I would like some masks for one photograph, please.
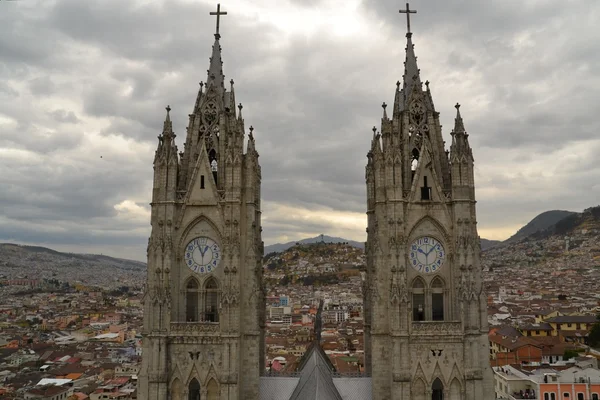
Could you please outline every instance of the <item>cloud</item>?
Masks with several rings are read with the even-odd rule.
[[[186,127],[200,81],[205,80],[214,32],[213,3],[184,1],[36,1],[0,3],[0,172],[0,240],[44,244],[70,250],[107,252],[143,260],[150,227],[148,214],[152,180],[152,159],[165,114],[164,107],[169,103],[178,145],[182,150]],[[600,196],[600,170],[596,161],[600,143],[598,137],[600,43],[595,39],[600,5],[591,0],[579,1],[558,14],[562,4],[556,0],[521,3],[468,0],[437,0],[410,5],[419,11],[411,16],[414,43],[423,80],[429,79],[435,106],[440,111],[445,141],[454,122],[454,104],[459,101],[475,157],[480,234],[492,238],[504,238],[538,213],[550,209],[582,210]],[[246,126],[254,125],[262,168],[263,236],[267,244],[323,233],[359,240],[365,240],[365,196],[364,169],[373,124],[379,126],[382,101],[392,105],[395,82],[403,77],[405,17],[398,13],[398,4],[389,0],[340,1],[335,0],[283,1],[274,9],[268,0],[240,1],[233,3],[221,25],[224,73],[235,80],[236,99],[243,103]]]

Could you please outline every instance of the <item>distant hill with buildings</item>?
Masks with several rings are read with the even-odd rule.
[[[307,238],[295,241],[291,241],[286,243],[278,243],[271,245],[265,246],[264,254],[268,254],[274,252],[282,252],[298,244],[324,243],[346,243],[352,246],[360,249],[364,249],[364,242],[354,241],[338,237],[333,237],[326,235],[319,235],[312,238]]]
[[[5,279],[16,279],[20,278],[33,279],[53,279],[72,282],[76,280],[85,283],[113,286],[117,280],[124,284],[142,283],[146,272],[146,264],[138,261],[110,257],[103,255],[67,253],[56,251],[48,248],[7,243],[0,243],[0,275]]]
[[[571,216],[577,215],[578,213],[570,211],[560,210],[551,210],[539,214],[528,223],[517,231],[514,235],[508,239],[503,243],[513,243],[525,238],[540,231],[543,231],[549,229],[560,221]]]

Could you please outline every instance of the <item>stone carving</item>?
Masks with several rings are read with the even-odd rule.
[[[170,324],[170,329],[171,333],[179,335],[199,334],[206,333],[219,333],[219,324],[210,322],[194,322],[190,323],[182,322],[174,322]]]
[[[428,321],[426,322],[412,322],[412,331],[420,336],[427,336],[428,334],[435,335],[439,334],[454,335],[462,335],[462,326],[461,322],[439,321],[441,322],[433,321]]]

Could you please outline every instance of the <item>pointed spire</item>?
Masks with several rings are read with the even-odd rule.
[[[225,76],[223,75],[223,71],[222,67],[223,63],[221,57],[221,47],[219,41],[220,35],[215,35],[215,41],[213,45],[212,51],[212,55],[210,58],[210,64],[208,72],[207,89],[210,85],[214,85],[217,89],[224,89],[224,82]]]
[[[469,144],[468,137],[469,136],[466,132],[463,120],[460,111],[460,104],[456,103],[455,107],[457,110],[454,129],[451,133],[452,137],[452,144],[450,150],[450,158],[453,160],[464,155],[472,159],[472,151]]]
[[[163,127],[163,136],[167,137],[174,136],[172,128],[172,123],[170,117],[170,113],[171,109],[169,105],[168,104],[166,108],[165,108],[167,112]]]
[[[194,113],[196,113],[197,112],[199,107],[200,107],[201,100],[203,95],[203,91],[204,83],[205,82],[201,81],[199,83],[199,90],[197,96],[197,97],[194,108]]]
[[[417,63],[417,58],[414,51],[414,45],[412,42],[412,33],[408,32],[406,35],[407,39],[406,55],[405,66],[405,70],[403,78],[404,82],[404,90],[405,96],[408,96],[411,92],[414,85],[421,86],[420,73]]]
[[[458,133],[462,133],[466,134],[462,117],[460,113],[460,104],[458,103],[454,106],[457,110],[457,114],[455,120],[455,126],[453,131],[455,134]]]

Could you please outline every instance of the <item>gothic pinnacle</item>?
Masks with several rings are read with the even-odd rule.
[[[166,121],[170,121],[170,112],[171,110],[170,105],[166,105],[168,106],[165,108],[167,112],[166,119]]]
[[[384,101],[382,104],[383,112],[383,119],[387,119],[388,118],[387,116],[386,107],[387,109],[387,105]]]

